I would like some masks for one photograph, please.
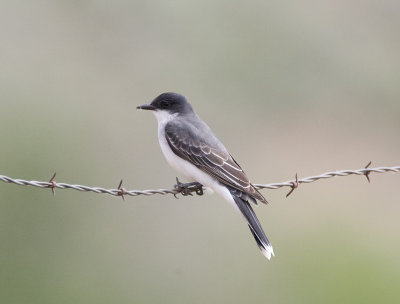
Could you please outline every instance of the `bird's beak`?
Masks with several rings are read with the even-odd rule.
[[[154,110],[156,109],[153,105],[149,104],[144,104],[136,107],[138,108],[136,109],[149,110]]]

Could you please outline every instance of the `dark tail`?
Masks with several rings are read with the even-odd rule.
[[[246,194],[234,188],[228,187],[235,202],[240,211],[247,221],[250,229],[256,241],[258,246],[266,258],[269,259],[274,255],[273,249],[269,241],[262,228],[260,223],[255,214],[249,202],[248,201],[249,199],[253,201],[254,199],[250,197]]]

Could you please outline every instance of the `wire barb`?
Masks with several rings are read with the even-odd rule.
[[[286,198],[299,186],[298,177],[297,173],[296,172],[295,179],[296,180],[292,181],[291,190],[286,194]]]
[[[51,188],[54,196],[56,188],[63,189],[71,189],[79,191],[99,193],[100,194],[107,194],[115,196],[120,196],[124,199],[125,196],[136,196],[143,195],[148,196],[156,194],[164,195],[171,194],[175,195],[181,192],[179,189],[166,189],[144,190],[127,190],[122,187],[122,179],[117,189],[107,189],[99,187],[91,187],[77,184],[57,183],[54,180],[56,175],[55,172],[49,182],[31,180],[31,181],[20,179],[14,179],[4,175],[0,175],[0,181],[7,183],[11,183],[22,186],[30,186],[42,188]],[[370,162],[365,168],[354,170],[346,170],[330,172],[327,172],[320,175],[307,177],[299,180],[296,173],[296,178],[297,179],[279,183],[265,184],[253,184],[258,189],[277,189],[283,187],[288,187],[292,188],[287,196],[291,194],[301,183],[309,183],[317,181],[317,180],[331,178],[337,176],[362,175],[367,176],[368,181],[370,173],[375,173],[400,172],[400,166],[386,167],[369,168]]]
[[[370,171],[366,171],[365,174],[366,177],[369,183],[370,183],[370,179],[369,176],[371,172]],[[366,170],[372,163],[372,161],[370,161],[365,167]]]
[[[117,196],[121,196],[123,201],[125,201],[125,197],[123,196],[127,193],[126,192],[125,188],[122,187],[123,180],[122,178],[119,184],[117,189],[120,191],[117,193]]]
[[[55,189],[57,185],[57,184],[54,180],[54,179],[56,176],[56,172],[54,172],[54,173],[49,181],[48,189],[49,188],[51,188],[51,190],[54,198],[55,194]]]

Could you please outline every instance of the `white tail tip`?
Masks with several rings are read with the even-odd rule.
[[[271,245],[270,245],[266,246],[267,247],[261,249],[263,255],[269,260],[270,260],[273,255],[274,257],[274,253],[273,248]]]

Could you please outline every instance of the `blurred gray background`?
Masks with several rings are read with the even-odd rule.
[[[164,91],[175,91],[186,95],[197,112],[223,141],[254,183],[272,183],[292,179],[297,171],[301,178],[331,170],[363,168],[371,159],[374,166],[399,165],[400,93],[400,3],[396,1],[98,1],[4,1],[0,1],[0,174],[23,179],[47,180],[57,170],[57,181],[115,188],[122,177],[127,189],[171,188],[176,175],[163,158],[156,137],[156,121],[150,113],[137,111],[135,106],[148,102]],[[129,197],[123,202],[120,198],[60,189],[53,198],[51,191],[0,183],[0,303],[370,303],[394,303],[400,301],[400,269],[399,174],[371,174],[371,185],[361,176],[337,178],[301,186],[286,200],[287,189],[262,191],[271,204],[255,208],[277,256],[268,262],[260,253],[246,225],[232,207],[217,196],[181,198],[177,201],[173,196]]]

